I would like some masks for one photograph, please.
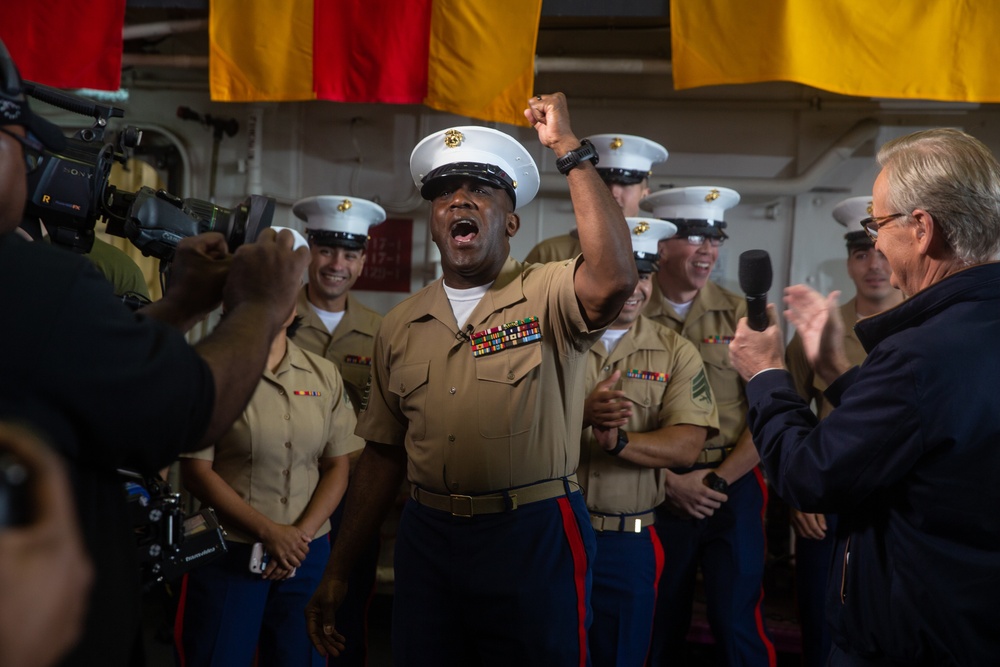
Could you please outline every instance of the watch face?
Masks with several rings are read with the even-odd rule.
[[[583,139],[581,143],[580,147],[567,153],[556,161],[556,168],[564,175],[586,160],[590,160],[595,166],[598,162],[598,156],[596,150],[593,145],[589,140]]]

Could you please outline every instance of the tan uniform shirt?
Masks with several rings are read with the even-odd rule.
[[[617,385],[633,404],[633,413],[624,430],[630,432],[649,432],[665,426],[688,424],[708,427],[710,436],[718,432],[718,416],[701,359],[696,348],[677,333],[640,315],[609,356],[602,341],[598,341],[589,351],[585,386],[588,391],[615,371],[620,370],[623,376]],[[651,510],[665,499],[661,470],[642,466],[608,454],[596,441],[589,427],[583,431],[581,458],[578,476],[585,491],[588,509],[605,514],[635,514]]]
[[[376,340],[371,387],[359,417],[357,433],[368,441],[406,446],[409,482],[436,493],[485,493],[570,475],[577,469],[583,408],[586,352],[601,332],[589,330],[576,298],[573,281],[575,262],[525,265],[508,258],[496,280],[468,318],[476,333],[535,317],[541,337],[475,357],[472,343],[457,337],[458,325],[440,279],[412,296],[387,314]]]
[[[806,358],[802,342],[800,336],[796,332],[786,350],[786,363],[795,383],[798,393],[808,401],[814,401],[818,415],[822,420],[833,411],[833,407],[823,394],[828,385],[821,379],[815,375]],[[854,365],[860,365],[866,357],[866,352],[854,332],[854,325],[857,321],[856,298],[852,299],[839,308],[845,325],[844,340],[844,348],[848,361]]]
[[[580,255],[582,251],[578,236],[567,234],[543,240],[532,249],[525,258],[525,263],[543,263],[568,260]]]
[[[342,381],[334,365],[319,356],[302,350],[289,340],[287,352],[275,372],[265,371],[246,409],[227,434],[214,446],[184,456],[213,461],[213,470],[252,507],[278,524],[293,524],[305,510],[319,482],[318,458],[346,455],[362,447],[364,442],[353,434],[357,419],[348,402]],[[227,525],[228,539],[238,542],[253,543],[256,538]],[[331,529],[327,521],[315,536],[325,535]]]
[[[704,362],[719,415],[720,433],[706,442],[706,447],[734,446],[745,429],[748,405],[742,380],[729,360],[729,343],[734,335],[738,321],[748,313],[745,298],[708,281],[695,298],[686,317],[682,319],[662,295],[654,281],[652,298],[644,311],[644,315],[678,332],[696,346]]]
[[[309,286],[304,286],[300,292],[297,303],[297,312],[303,319],[294,339],[300,347],[331,360],[338,368],[356,411],[358,410],[370,370],[375,335],[382,320],[382,316],[361,304],[348,293],[346,311],[341,321],[331,334],[308,301],[307,290]]]

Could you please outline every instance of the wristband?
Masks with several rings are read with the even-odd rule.
[[[721,493],[728,494],[728,482],[719,476],[714,471],[708,473],[703,479],[704,484],[713,490]]]
[[[609,454],[613,456],[618,456],[628,443],[629,441],[627,433],[624,429],[620,428],[618,430],[618,437],[616,445],[614,449],[608,451]]]
[[[580,146],[576,149],[568,152],[564,155],[556,160],[556,167],[561,174],[566,175],[572,170],[586,160],[590,160],[595,166],[598,164],[599,158],[596,149],[588,139],[582,139]]]

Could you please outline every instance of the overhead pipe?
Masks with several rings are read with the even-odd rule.
[[[189,20],[166,21],[127,25],[123,27],[123,40],[154,38],[175,34],[200,31],[209,27],[209,19],[193,19]]]
[[[546,73],[592,73],[672,75],[672,65],[671,61],[664,59],[630,58],[586,58],[539,56],[535,55],[535,74]]]
[[[152,54],[140,53],[122,53],[122,67],[159,67],[181,69],[207,69],[209,65],[209,56]]]
[[[703,185],[713,185],[735,189],[743,195],[792,196],[806,192],[819,185],[830,172],[850,158],[863,144],[875,138],[880,127],[876,120],[868,118],[859,122],[843,135],[802,173],[792,178],[776,178],[705,176],[693,177],[671,176],[651,176],[649,186],[652,191],[663,188]],[[540,196],[569,196],[565,177],[559,174],[547,173],[541,175]]]

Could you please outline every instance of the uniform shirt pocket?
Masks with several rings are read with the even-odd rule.
[[[390,371],[388,389],[398,397],[400,410],[409,422],[407,430],[412,440],[420,440],[424,438],[426,427],[426,406],[428,390],[429,360],[402,365]]]
[[[536,343],[505,350],[501,352],[484,356],[476,359],[476,368],[479,399],[479,425],[481,435],[488,438],[503,438],[528,431],[536,418],[536,398],[538,374],[542,359],[542,347]]]
[[[730,363],[728,345],[717,343],[701,343],[698,348],[704,362],[710,386],[718,404],[726,405],[740,402],[742,398],[742,386],[737,372]]]

